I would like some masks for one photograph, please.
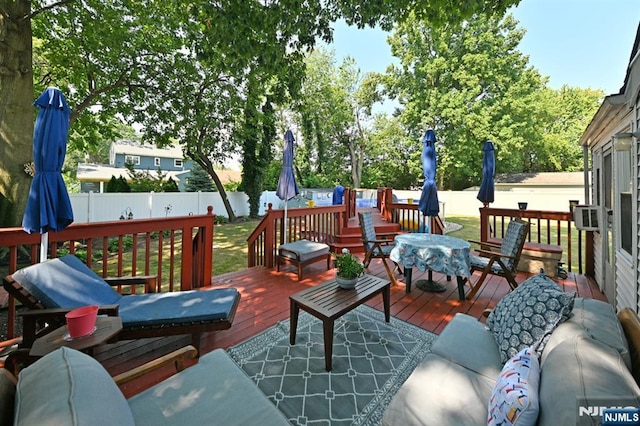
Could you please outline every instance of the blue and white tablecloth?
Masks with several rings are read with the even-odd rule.
[[[408,268],[416,267],[422,272],[430,270],[452,276],[467,277],[471,276],[469,264],[470,244],[466,241],[453,237],[435,234],[413,233],[409,234],[400,234],[395,237],[395,245],[390,254],[390,259]]]

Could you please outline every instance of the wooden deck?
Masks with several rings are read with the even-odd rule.
[[[278,272],[260,266],[212,278],[215,287],[236,287],[241,293],[242,298],[232,327],[228,330],[208,333],[203,338],[201,352],[205,353],[217,348],[229,348],[289,317],[289,295],[335,277],[335,270],[325,271],[326,265],[321,262],[307,266],[304,280],[298,281],[293,266]],[[459,301],[455,278],[448,282],[443,274],[433,273],[434,279],[446,285],[447,289],[444,293],[427,293],[414,286],[410,294],[405,294],[405,287],[402,282],[391,289],[391,315],[435,333],[440,333],[456,313],[462,312],[483,320],[482,313],[485,309],[493,307],[508,291],[509,287],[504,279],[492,275],[473,300]],[[151,359],[161,356],[179,347],[189,344],[189,336],[134,340],[97,347],[93,355],[114,375],[123,372]],[[567,291],[576,291],[578,296],[606,300],[594,281],[582,275],[570,273],[568,279],[556,281]],[[162,371],[147,380],[139,380],[124,387],[123,392],[128,396],[135,394],[172,373],[168,371]],[[374,260],[367,273],[383,278],[388,278],[380,260]],[[375,308],[382,310],[382,298],[375,298],[366,303]],[[414,269],[413,280],[426,278],[426,274]],[[517,278],[518,282],[524,281],[529,274],[520,273]],[[478,279],[479,272],[472,279]],[[396,276],[402,281],[402,276]]]

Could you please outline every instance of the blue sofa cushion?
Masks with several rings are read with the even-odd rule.
[[[168,425],[258,425],[263,426],[290,425],[287,419],[244,372],[238,367],[224,350],[218,349],[202,356],[197,364],[130,398],[128,402],[136,424],[157,426]]]
[[[89,356],[73,349],[62,347],[44,357],[20,372],[16,391],[15,412],[15,425],[133,425],[134,421],[129,405],[120,390],[105,369],[95,360]]]
[[[122,297],[119,301],[119,314],[122,320],[124,328],[132,328],[146,326],[176,324],[188,324],[198,322],[209,322],[229,318],[239,296],[238,291],[234,288],[222,288],[216,289],[161,293],[139,294]]]
[[[89,305],[101,305],[118,304],[122,296],[74,255],[68,255],[63,257],[49,260],[42,263],[32,265],[19,270],[12,275],[13,279],[39,300],[47,308],[71,308]]]

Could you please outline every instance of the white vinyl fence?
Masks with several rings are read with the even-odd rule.
[[[75,223],[97,222],[118,220],[121,216],[126,219],[131,212],[133,219],[179,216],[195,214],[206,214],[208,206],[213,206],[213,214],[227,217],[227,213],[219,193],[215,192],[195,192],[155,193],[82,193],[70,194]],[[584,200],[584,190],[580,188],[537,188],[533,189],[515,189],[508,191],[497,191],[491,207],[504,208],[518,208],[518,202],[528,202],[528,209],[559,211],[569,211],[569,200],[577,200],[582,204]],[[441,208],[440,214],[443,218],[447,215],[477,215],[482,204],[476,199],[477,191],[438,191]],[[307,200],[314,200],[317,205],[331,204],[327,196],[331,194],[331,190],[301,190],[303,194],[288,202],[288,208],[304,207]],[[235,216],[249,216],[248,196],[241,192],[229,192],[227,195]],[[263,216],[270,202],[275,210],[284,208],[284,202],[277,197],[273,191],[266,191],[261,195],[259,213]],[[363,190],[358,193],[358,206],[375,206],[376,190]],[[420,191],[393,190],[400,203],[412,198],[416,204],[420,196]]]

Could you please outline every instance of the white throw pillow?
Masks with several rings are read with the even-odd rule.
[[[488,425],[517,425],[522,426],[536,424],[539,412],[539,404],[538,393],[540,374],[540,367],[538,359],[532,348],[525,348],[509,360],[504,366],[493,390],[488,405]]]

